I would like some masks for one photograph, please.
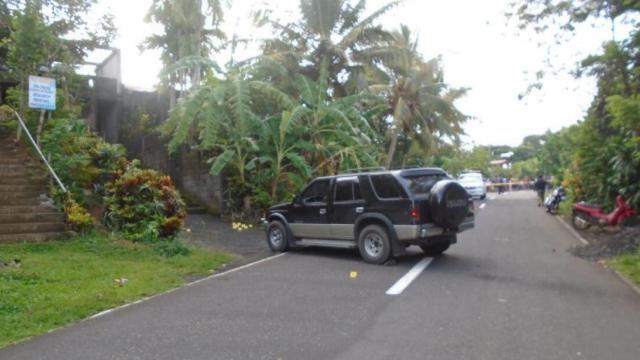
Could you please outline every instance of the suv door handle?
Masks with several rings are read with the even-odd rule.
[[[356,207],[355,210],[356,213],[363,213],[364,209],[363,207]]]
[[[325,215],[326,214],[326,210],[325,208],[321,208],[319,211],[320,216],[321,215]]]

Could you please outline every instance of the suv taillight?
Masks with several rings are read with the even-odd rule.
[[[420,218],[420,212],[418,208],[414,207],[412,207],[409,212],[409,216],[414,219],[417,220],[421,219]]]

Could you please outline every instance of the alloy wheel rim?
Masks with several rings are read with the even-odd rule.
[[[283,234],[281,230],[277,228],[272,228],[269,234],[269,239],[272,245],[276,246],[280,246],[283,240]]]
[[[367,254],[372,257],[377,257],[381,254],[383,246],[383,242],[381,237],[378,234],[372,233],[365,236],[364,242],[364,247]]]

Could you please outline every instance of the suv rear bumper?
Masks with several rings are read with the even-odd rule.
[[[432,224],[414,225],[393,225],[399,241],[408,241],[436,236],[446,234],[453,234],[462,232],[474,228],[474,217],[467,217],[458,227],[457,229],[445,229]]]

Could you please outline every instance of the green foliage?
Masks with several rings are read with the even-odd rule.
[[[421,151],[426,156],[431,155],[445,139],[459,146],[460,137],[463,133],[462,126],[468,118],[456,108],[454,102],[466,94],[466,89],[449,87],[444,81],[444,76],[439,57],[425,62],[417,50],[417,41],[407,26],[401,26],[400,30],[389,34],[390,38],[371,47],[358,56],[370,63],[369,76],[366,80],[369,84],[369,90],[385,98],[388,104],[385,116],[388,122],[382,124],[381,130],[385,132],[389,140],[386,161],[387,168],[393,164],[406,163],[404,157],[414,155]]]
[[[541,168],[561,180],[569,189],[574,200],[588,200],[611,208],[617,194],[624,194],[635,208],[640,208],[640,114],[640,59],[640,31],[634,22],[627,38],[620,41],[610,41],[604,44],[600,53],[592,55],[582,61],[578,70],[578,75],[586,74],[597,79],[597,93],[583,121],[569,128],[548,135],[545,143],[538,153]],[[636,1],[592,1],[582,0],[570,2],[562,1],[522,0],[514,4],[515,15],[523,27],[532,27],[539,31],[546,31],[550,25],[561,20],[560,33],[571,34],[575,29],[575,25],[595,19],[607,19],[613,22],[617,20],[628,22],[640,12],[640,3]]]
[[[563,129],[555,133],[548,133],[544,144],[536,153],[537,159],[539,160],[540,172],[544,174],[553,176],[560,184],[564,180],[566,169],[570,166],[573,161],[575,153],[575,149],[578,133],[578,125],[574,125]]]
[[[163,176],[156,171],[148,169],[140,169],[136,160],[127,165],[125,171],[115,173],[115,179],[106,185],[104,223],[111,229],[121,231],[129,240],[136,241],[154,242],[162,238],[171,238],[175,236],[182,226],[186,215],[185,205],[169,176]]]
[[[0,39],[0,54],[6,53],[7,78],[19,84],[8,91],[9,101],[25,119],[29,120],[36,116],[36,111],[29,111],[27,107],[27,76],[37,75],[41,66],[47,67],[51,72],[46,75],[56,78],[58,87],[58,99],[57,112],[60,117],[78,114],[77,86],[78,80],[73,67],[82,62],[88,52],[98,47],[107,47],[115,32],[110,14],[106,14],[99,18],[98,24],[94,29],[88,25],[87,14],[92,11],[95,2],[91,0],[41,0],[37,1],[13,1],[0,5],[3,15],[0,20],[6,20],[9,24],[2,22],[0,28],[7,32]]]
[[[107,143],[101,138],[88,130],[84,122],[78,119],[54,119],[44,135],[41,142],[43,153],[50,158],[50,162],[63,182],[67,185],[73,194],[75,200],[81,203],[85,203],[85,191],[95,191],[99,194],[103,193],[105,184],[112,179],[112,174],[116,171],[121,169],[126,162],[124,146]]]
[[[265,11],[262,23],[270,25],[277,36],[264,44],[264,55],[284,65],[291,74],[304,74],[314,81],[320,79],[322,71],[326,71],[326,76],[335,97],[342,97],[353,93],[355,84],[361,80],[363,74],[362,67],[365,62],[359,56],[367,51],[371,46],[389,38],[389,33],[375,22],[399,4],[399,1],[390,1],[366,17],[362,16],[367,1],[333,0],[299,0],[299,6],[301,11],[299,19],[288,23],[268,18],[271,12]],[[327,69],[323,70],[323,62]],[[358,87],[356,91],[363,90]]]
[[[67,223],[71,225],[72,229],[76,231],[85,232],[93,227],[93,217],[71,197],[68,197],[64,205],[64,209],[66,216]]]
[[[169,138],[169,152],[187,148],[200,150],[209,160],[211,173],[225,175],[227,202],[231,208],[246,207],[250,201],[260,208],[282,199],[289,199],[312,176],[332,174],[345,169],[380,165],[385,149],[393,149],[395,163],[426,162],[438,146],[451,142],[458,146],[463,124],[467,119],[453,104],[466,91],[446,86],[439,58],[425,62],[418,53],[415,39],[406,26],[395,32],[389,32],[376,23],[380,18],[400,2],[392,1],[364,17],[366,1],[334,0],[300,0],[300,18],[286,23],[271,18],[271,12],[264,9],[256,12],[257,23],[271,26],[276,35],[264,43],[261,56],[236,65],[229,63],[225,73],[207,78],[200,87],[191,90],[179,101],[160,130]],[[166,76],[175,76],[192,63],[202,64],[201,58],[177,56],[180,42],[193,43],[191,33],[181,35],[176,30],[170,39],[164,35],[152,38],[155,47],[163,47]],[[168,29],[179,29],[192,24],[178,24],[175,14],[185,14],[180,19],[189,19],[194,11],[179,10],[191,0],[182,0],[177,2],[155,1],[149,14]]]
[[[626,276],[634,282],[635,284],[640,285],[640,252],[636,251],[636,253],[632,253],[623,255],[612,260],[608,262],[609,265]]]
[[[266,191],[274,202],[299,186],[314,174],[334,173],[340,168],[373,164],[377,162],[375,155],[371,150],[376,135],[361,109],[362,104],[371,103],[378,99],[368,95],[358,94],[332,101],[329,96],[329,84],[325,74],[316,82],[305,76],[298,74],[293,83],[299,98],[287,94],[264,81],[246,79],[249,68],[240,73],[234,74],[223,80],[213,79],[181,100],[172,111],[169,119],[162,127],[162,132],[170,137],[169,150],[176,151],[181,145],[188,144],[210,154],[211,174],[226,173],[231,187],[229,195],[235,199],[258,195],[262,204],[270,203],[263,197]]]
[[[226,1],[216,0],[154,0],[146,16],[145,21],[161,24],[163,32],[151,35],[145,39],[140,49],[162,49],[161,57],[164,67],[160,75],[163,85],[172,88],[177,88],[185,90],[199,86],[202,78],[210,74],[212,70],[220,71],[219,65],[208,58],[211,52],[219,48],[214,40],[222,41],[226,39],[226,35],[220,30],[220,25],[223,18],[223,6]]]
[[[158,242],[152,245],[155,252],[164,257],[170,258],[176,256],[187,256],[191,254],[192,250],[181,241],[177,239],[171,239],[167,241]]]
[[[179,244],[171,243],[166,245],[133,243],[97,232],[90,232],[65,241],[34,244],[27,243],[10,245],[4,244],[0,247],[0,259],[21,259],[21,268],[0,268],[0,347],[79,321],[103,310],[119,306],[185,284],[185,276],[206,275],[232,260],[231,255],[197,248],[186,248],[190,251],[186,255]],[[124,286],[118,286],[114,279],[128,279]],[[169,257],[164,255],[181,254]]]
[[[490,161],[493,159],[490,152],[489,148],[485,146],[476,146],[470,150],[459,150],[453,147],[446,147],[442,148],[433,160],[433,165],[441,167],[453,176],[457,176],[461,173],[468,170],[480,171],[486,178],[493,175],[490,168]]]

